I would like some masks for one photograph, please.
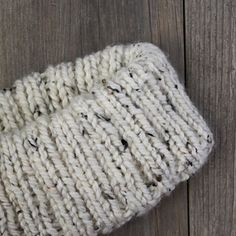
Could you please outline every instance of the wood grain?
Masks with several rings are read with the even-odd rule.
[[[55,64],[61,61],[73,60],[80,52],[80,47],[76,46],[79,39],[79,33],[80,25],[74,24],[71,19],[71,6],[64,1],[39,1],[27,0],[17,1],[11,0],[9,1],[1,1],[0,14],[0,20],[1,24],[0,31],[0,68],[1,84],[9,85],[15,80],[33,71],[43,71],[48,64]],[[74,15],[80,22],[80,15]]]
[[[221,236],[226,235],[236,235],[236,172],[235,150],[236,144],[235,133],[236,135],[236,26],[236,1],[222,1],[212,0],[208,1],[194,0],[192,1],[186,1],[186,54],[187,86],[190,96],[212,128],[216,142],[215,149],[211,156],[209,161],[199,173],[190,180],[189,199],[190,235],[217,235]]]
[[[152,41],[159,46],[164,51],[171,63],[175,68],[179,76],[180,81],[184,84],[185,83],[184,40],[184,25],[183,2],[182,0],[150,0],[150,20],[152,32]],[[179,235],[183,236],[188,234],[188,208],[187,183],[182,183],[175,191],[172,195],[160,203],[160,208],[155,209],[155,218],[156,220],[151,227],[156,229],[156,233],[150,235],[161,235],[166,236]]]
[[[182,83],[186,85],[188,93],[213,130],[216,142],[216,146],[207,165],[192,178],[189,183],[189,189],[187,183],[180,184],[170,197],[164,198],[157,207],[144,216],[133,220],[110,235],[113,236],[125,235],[130,236],[183,236],[188,235],[195,236],[215,236],[236,235],[236,143],[236,39],[236,5],[235,0],[211,0],[207,1],[199,0],[138,0],[134,1],[116,0],[23,0],[19,1],[11,0],[6,1],[0,0],[0,88],[10,86],[14,80],[18,79],[33,71],[43,71],[48,64],[56,64],[63,61],[73,61],[77,57],[99,50],[110,44],[124,43],[140,41],[150,41],[160,46],[176,69]]]
[[[184,13],[183,9],[184,5],[182,0],[149,0],[150,4],[150,21],[152,32],[152,40],[155,44],[159,45],[161,49],[165,52],[172,64],[178,72],[180,80],[184,83],[185,81],[184,43]]]

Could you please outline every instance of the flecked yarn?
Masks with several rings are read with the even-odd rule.
[[[137,43],[135,44],[110,46],[101,51],[78,59],[73,63],[63,63],[56,66],[49,66],[44,73],[33,73],[21,80],[17,80],[12,87],[1,91],[0,98],[0,235],[90,235],[105,234],[120,226],[135,216],[141,215],[157,204],[163,196],[170,193],[178,183],[186,180],[203,165],[213,146],[213,136],[205,122],[186,94],[174,70],[160,49],[151,43]]]

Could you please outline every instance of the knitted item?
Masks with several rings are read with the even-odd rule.
[[[2,92],[0,96],[0,128],[3,132],[0,137],[0,235],[95,235],[99,233],[107,233],[120,226],[136,215],[141,215],[157,204],[164,195],[170,193],[179,182],[186,180],[202,166],[213,146],[212,134],[203,119],[188,98],[173,69],[160,49],[150,43],[139,43],[139,44],[108,47],[104,50],[81,59],[77,59],[75,64],[69,63],[48,68],[43,74],[34,73],[20,81],[16,81],[13,87]]]

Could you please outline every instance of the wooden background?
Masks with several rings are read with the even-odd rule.
[[[187,235],[206,236],[236,236],[236,85],[236,0],[53,0],[0,0],[0,87],[10,86],[13,81],[33,71],[43,71],[48,64],[56,64],[63,61],[73,61],[75,58],[103,48],[109,44],[143,41],[153,42],[163,49],[176,69],[192,100],[208,122],[214,133],[216,145],[208,163],[189,181],[177,187],[171,196],[162,200],[160,205],[143,217],[134,220],[112,234],[114,236],[122,235],[149,236],[158,235],[183,236]]]

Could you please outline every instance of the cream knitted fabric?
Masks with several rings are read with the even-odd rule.
[[[12,88],[3,90],[0,97],[0,164],[0,235],[95,235],[99,233],[107,233],[120,226],[136,215],[140,215],[157,204],[164,195],[170,193],[179,182],[186,180],[202,166],[213,146],[212,134],[201,116],[188,98],[173,69],[162,52],[155,46],[149,43],[137,43],[139,44],[113,46],[86,57],[77,59],[75,63],[64,63],[54,67],[50,66],[44,73],[34,73],[23,79],[15,82]]]

